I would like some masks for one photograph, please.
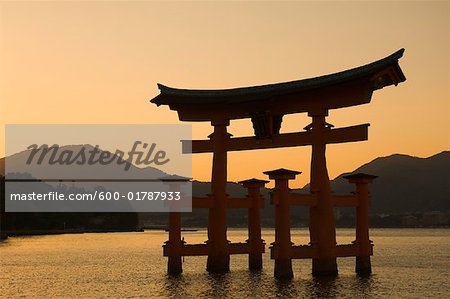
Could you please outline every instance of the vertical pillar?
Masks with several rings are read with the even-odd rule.
[[[264,251],[264,242],[261,236],[261,221],[260,210],[263,206],[263,197],[260,192],[260,188],[270,181],[254,179],[255,178],[243,181],[238,182],[246,188],[248,193],[247,196],[252,202],[251,206],[248,210],[248,234],[249,238],[248,241],[252,250],[249,254],[249,270],[258,270],[262,269],[262,254]]]
[[[275,206],[275,241],[271,248],[272,256],[275,260],[274,276],[281,279],[289,279],[293,277],[291,253],[291,247],[292,247],[290,231],[290,219],[289,196],[289,191],[288,180],[295,179],[295,176],[301,172],[284,169],[278,169],[276,170],[263,172],[270,177],[269,178],[275,180],[275,187],[272,194],[272,201]]]
[[[370,193],[368,188],[368,184],[373,182],[373,181],[377,176],[360,173],[344,176],[350,183],[355,184],[356,188],[356,194],[358,198],[358,204],[356,208],[356,243],[359,249],[356,258],[356,264],[355,271],[359,274],[371,274],[371,264],[370,257],[372,254],[372,244],[369,235],[369,217],[370,197]]]
[[[318,204],[310,208],[310,227],[311,245],[316,246],[318,254],[318,258],[313,258],[312,267],[312,271],[313,275],[336,275],[338,272],[336,260],[336,240],[335,223],[329,178],[327,170],[325,153],[326,147],[325,133],[331,126],[325,122],[325,116],[327,116],[327,111],[317,111],[313,113],[311,111],[308,115],[312,117],[312,123],[306,128],[312,133],[312,149],[311,172],[310,188],[312,193],[317,194]]]
[[[182,259],[183,241],[181,235],[181,212],[169,211],[169,220],[168,224],[169,238],[165,245],[167,249],[168,255],[168,265],[167,270],[169,275],[177,275],[182,273]],[[169,190],[172,192],[180,192],[180,185],[185,182],[189,181],[189,179],[177,176],[169,176],[161,179],[165,185],[169,185]],[[180,203],[167,201],[169,204],[173,202],[172,206],[169,206],[169,209],[175,208]]]
[[[0,240],[5,239],[7,238],[6,229],[6,221],[5,202],[6,198],[5,183],[5,178],[4,176],[0,176]]]
[[[181,227],[181,217],[180,212],[169,212],[169,239],[166,244],[168,247],[169,256],[168,257],[168,266],[167,270],[169,275],[176,275],[182,273],[182,250]]]
[[[227,132],[226,128],[229,124],[229,120],[216,120],[211,122],[214,127],[214,132],[210,137],[213,143],[213,163],[211,189],[214,200],[214,207],[210,209],[208,220],[208,245],[209,251],[207,263],[207,272],[225,272],[229,271],[230,258],[229,253],[227,235],[226,210],[227,193],[226,195],[227,171],[227,154],[226,143],[230,136]]]

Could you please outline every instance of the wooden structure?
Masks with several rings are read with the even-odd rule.
[[[292,259],[313,259],[313,274],[329,274],[333,275],[337,274],[336,257],[356,257],[356,273],[361,274],[371,273],[370,257],[373,253],[373,245],[369,238],[369,225],[368,221],[370,200],[368,185],[377,177],[361,173],[349,175],[344,177],[357,186],[354,194],[343,195],[331,194],[329,203],[332,209],[336,207],[356,207],[356,240],[351,244],[336,244],[335,229],[331,232],[327,231],[330,225],[323,225],[327,219],[323,217],[320,204],[321,198],[319,193],[311,190],[311,194],[291,193],[288,181],[294,179],[300,172],[284,169],[279,169],[265,172],[271,179],[275,180],[275,187],[272,193],[272,202],[275,206],[275,241],[271,247],[271,258],[275,260],[274,275],[279,278],[293,278]],[[310,208],[310,243],[306,245],[295,245],[291,242],[290,229],[290,206],[305,206]]]
[[[212,241],[214,237],[215,222],[210,217],[208,226],[209,240],[204,244],[186,244],[181,235],[181,212],[169,212],[169,222],[168,227],[169,235],[169,239],[163,246],[163,255],[168,257],[168,273],[174,275],[182,273],[182,256],[195,256],[208,255],[211,251],[220,252],[226,254],[228,263],[230,254],[249,254],[249,270],[258,270],[262,269],[262,255],[265,251],[264,241],[261,238],[260,210],[264,205],[263,197],[260,192],[260,188],[264,186],[268,181],[253,179],[238,182],[248,190],[247,198],[227,198],[226,204],[226,208],[244,208],[248,209],[248,240],[244,243],[231,243],[227,241],[223,248],[217,248]],[[207,208],[212,209],[214,206],[214,200],[212,196],[204,198],[198,197],[192,197],[192,208]],[[169,184],[171,191],[180,191],[180,184],[185,183],[189,179],[174,179],[173,176],[161,179],[165,184]],[[217,264],[212,264],[216,260],[211,260],[207,266],[209,271],[214,271]],[[229,265],[221,262],[220,267],[229,267]]]
[[[373,181],[377,176],[359,173],[355,174],[344,176],[348,181],[356,186],[355,195],[352,199],[357,198],[357,201],[351,205],[356,207],[356,239],[354,242],[354,247],[356,247],[353,253],[356,254],[356,262],[355,271],[359,274],[369,274],[372,272],[371,267],[370,257],[373,253],[373,245],[369,237],[369,221],[368,216],[370,204],[370,193],[368,189],[368,184],[373,182]],[[349,201],[340,202],[338,200],[334,203],[339,203],[342,205]]]
[[[311,220],[310,227],[312,244],[316,244],[317,254],[313,256],[313,274],[337,274],[335,224],[333,209],[333,201],[326,164],[325,152],[326,144],[361,141],[367,140],[369,123],[337,129],[325,121],[330,110],[370,103],[373,92],[391,85],[397,85],[406,79],[397,61],[403,56],[404,48],[389,56],[369,64],[337,73],[304,80],[258,86],[220,90],[193,90],[172,88],[159,84],[160,94],[150,101],[157,105],[167,105],[172,110],[177,111],[180,121],[209,121],[214,129],[208,140],[196,140],[184,143],[184,153],[213,153],[211,196],[207,198],[194,200],[194,207],[199,206],[209,208],[208,237],[208,244],[194,245],[199,247],[197,254],[208,255],[207,270],[213,272],[229,271],[229,255],[235,252],[233,245],[227,241],[226,211],[233,199],[229,198],[226,192],[227,172],[227,152],[234,151],[286,147],[311,145],[312,149],[311,172],[311,191],[317,204],[310,207]],[[307,113],[312,119],[312,123],[299,132],[280,134],[283,115],[293,113]],[[233,138],[227,131],[230,120],[250,118],[253,124],[254,136]],[[276,173],[271,175],[275,180]]]

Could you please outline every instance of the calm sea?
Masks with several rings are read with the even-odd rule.
[[[320,297],[355,298],[450,298],[450,229],[373,229],[370,236],[374,242],[373,275],[364,279],[354,274],[354,258],[343,258],[338,260],[340,275],[334,279],[316,279],[311,276],[311,262],[307,260],[297,260],[293,262],[295,278],[289,282],[278,282],[273,276],[273,264],[267,252],[264,257],[264,270],[258,273],[250,273],[247,269],[247,256],[231,256],[231,272],[221,275],[210,275],[205,271],[206,257],[187,257],[184,261],[184,273],[175,279],[166,276],[166,260],[162,255],[161,245],[167,239],[167,233],[160,231],[148,231],[141,233],[76,234],[26,237],[15,237],[0,243],[0,298],[19,297],[47,298],[54,297],[98,297],[205,298],[209,297],[224,298],[315,298]],[[185,240],[192,243],[203,242],[205,238],[205,231],[184,233]],[[297,228],[293,233],[293,241],[297,243],[308,243],[307,230]],[[245,230],[231,229],[228,236],[231,241],[243,241],[247,238]],[[338,230],[338,243],[349,243],[353,238],[353,230]],[[274,240],[273,230],[263,230],[263,236],[268,244]]]

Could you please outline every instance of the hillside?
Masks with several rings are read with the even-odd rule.
[[[372,205],[370,213],[374,215],[401,215],[417,213],[422,214],[435,211],[446,213],[450,213],[450,151],[445,151],[427,158],[422,158],[398,154],[377,158],[349,173],[362,172],[379,176],[370,187],[372,194]],[[185,213],[183,220],[185,226],[204,226],[207,222],[207,209],[197,209],[190,213]],[[163,213],[140,213],[140,222],[149,225],[165,225],[168,216]],[[269,200],[269,189],[262,190],[266,204],[262,212],[262,223],[266,226],[272,226],[274,212]],[[348,173],[344,173],[331,181],[332,189],[335,193],[350,193],[354,188],[342,177]],[[155,168],[138,168],[133,166],[130,170],[134,177],[140,178],[164,176],[166,174]],[[228,223],[233,226],[245,226],[247,213],[243,210],[235,210],[228,214]],[[291,210],[293,225],[307,225],[307,208],[296,208]],[[193,196],[206,196],[210,191],[210,182],[193,181]],[[244,197],[246,193],[245,189],[237,183],[229,182],[227,186],[227,191],[231,197]],[[4,159],[0,159],[0,170],[4,170]],[[304,189],[294,191],[308,192],[308,185]],[[15,157],[10,157],[8,161],[14,163]],[[22,156],[18,153],[17,160]],[[352,223],[350,218],[346,223]]]
[[[398,213],[423,212],[437,211],[450,212],[450,151],[445,151],[427,158],[421,158],[397,154],[385,157],[378,158],[354,170],[353,172],[361,172],[370,174],[374,174],[379,176],[370,187],[372,194],[372,202],[371,213],[385,213],[389,214]],[[352,191],[352,186],[344,179],[342,174],[332,181],[332,189],[337,193],[344,193]]]

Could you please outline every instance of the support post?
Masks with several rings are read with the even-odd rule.
[[[4,176],[0,176],[0,240],[6,239],[7,238],[6,227],[6,221],[5,202],[6,198],[5,183],[5,178]]]
[[[249,254],[249,270],[261,270],[263,266],[262,263],[262,254],[264,251],[264,241],[261,236],[261,221],[260,210],[263,206],[263,197],[260,192],[260,188],[264,187],[269,181],[254,179],[255,178],[243,181],[238,182],[247,188],[247,195],[248,199],[252,201],[251,208],[248,209],[248,241],[251,247],[251,251]]]
[[[293,277],[291,253],[291,247],[292,247],[290,231],[290,219],[289,196],[289,190],[288,181],[294,179],[297,174],[300,174],[300,172],[284,169],[278,169],[276,170],[263,172],[270,177],[269,178],[275,180],[275,187],[271,195],[272,197],[272,202],[275,206],[275,241],[271,246],[272,256],[275,260],[274,277],[281,279],[289,279]]]
[[[332,127],[324,121],[327,115],[327,111],[320,110],[308,113],[312,118],[312,123],[304,129],[310,130],[312,137],[312,146],[311,177],[310,186],[311,192],[317,196],[317,205],[310,207],[310,230],[311,246],[317,248],[318,258],[313,258],[312,265],[312,274],[316,276],[333,275],[337,275],[338,272],[336,260],[336,240],[335,223],[330,184],[327,170],[325,153],[326,151],[326,145],[325,134]]]
[[[169,214],[169,220],[168,224],[169,238],[165,245],[167,249],[168,255],[168,262],[167,271],[169,275],[177,275],[182,273],[182,257],[183,241],[181,235],[181,212],[170,211]],[[173,175],[175,176],[169,176],[161,179],[165,185],[169,185],[169,190],[172,192],[180,192],[180,185],[190,180],[189,178],[185,178]],[[174,206],[177,206],[178,203],[174,202]]]
[[[356,263],[355,270],[357,274],[364,275],[372,273],[370,256],[372,255],[372,243],[369,236],[369,217],[370,197],[370,193],[368,188],[368,184],[373,182],[373,180],[377,178],[377,176],[360,173],[344,176],[350,183],[355,184],[356,190],[356,194],[358,198],[358,204],[356,208],[356,238],[355,242],[359,249],[356,258]]]
[[[181,227],[181,217],[180,212],[169,212],[169,239],[165,245],[169,247],[168,253],[169,251],[168,262],[168,266],[167,270],[169,275],[177,275],[182,273],[182,250]]]
[[[227,182],[227,156],[226,143],[230,136],[227,132],[227,127],[229,124],[229,120],[217,120],[211,122],[214,127],[214,131],[211,137],[213,144],[213,158],[212,179],[211,190],[214,197],[214,207],[209,210],[208,225],[208,245],[209,251],[206,270],[211,273],[218,272],[228,272],[230,261],[227,236],[226,210],[227,202],[226,186]]]

